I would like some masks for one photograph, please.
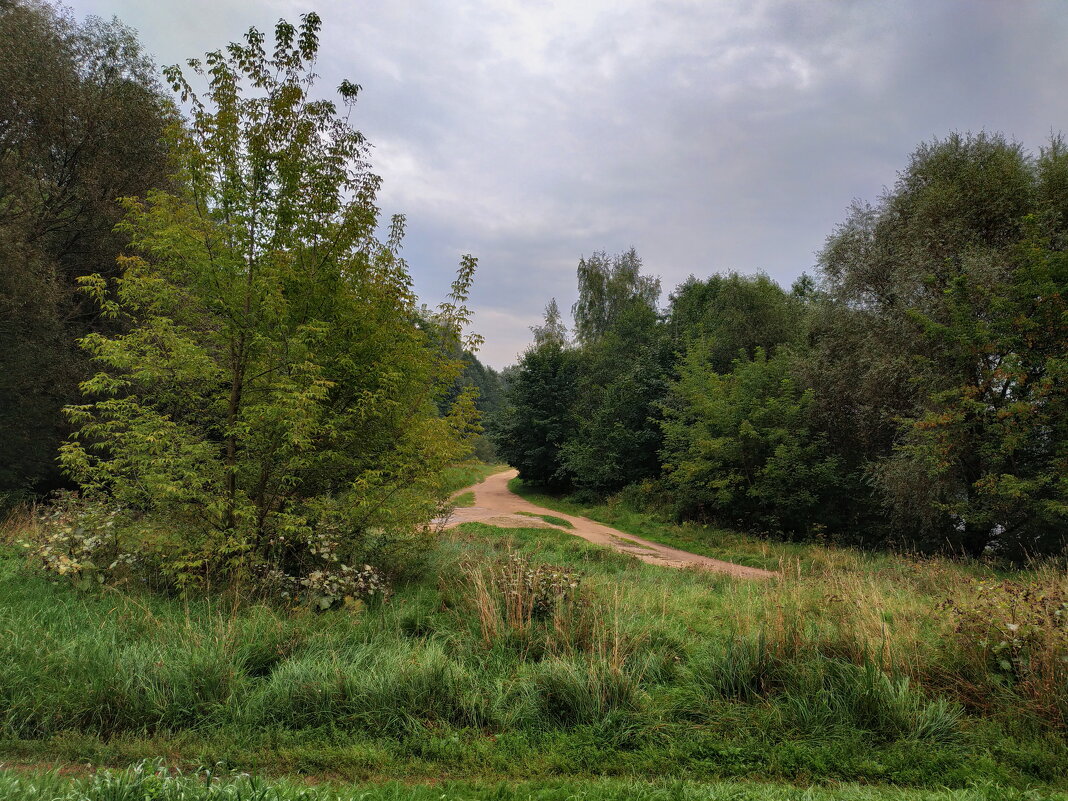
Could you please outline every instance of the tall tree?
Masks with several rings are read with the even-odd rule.
[[[208,84],[202,98],[176,66],[165,73],[191,111],[189,125],[172,133],[182,192],[151,192],[145,202],[131,201],[123,227],[138,255],[124,259],[124,273],[114,281],[98,274],[81,279],[88,295],[124,327],[121,335],[91,334],[82,340],[101,371],[83,384],[93,400],[68,409],[78,432],[62,449],[63,464],[88,492],[106,493],[123,504],[131,536],[164,519],[152,547],[165,555],[162,567],[180,582],[239,575],[243,569],[266,567],[296,576],[397,559],[398,549],[413,544],[443,498],[439,470],[465,452],[475,409],[465,393],[443,417],[434,404],[463,366],[422,329],[407,267],[399,253],[404,221],[396,217],[386,242],[375,240],[377,178],[366,169],[367,144],[332,102],[313,95],[320,20],[308,13],[298,26],[279,21],[270,53],[263,34],[252,28],[243,41],[188,64]],[[436,314],[437,333],[458,340],[469,315],[464,303],[476,263],[465,256],[449,299]],[[355,102],[358,87],[345,80],[338,91],[346,105]]]
[[[90,331],[115,329],[76,289],[76,277],[93,271],[114,277],[123,238],[113,230],[123,213],[118,200],[164,185],[169,170],[163,133],[175,116],[156,83],[154,65],[144,56],[132,31],[119,23],[92,18],[79,25],[62,9],[34,0],[10,0],[0,5],[0,260],[5,265],[0,281],[0,426],[5,432],[0,460],[0,489],[45,488],[60,482],[55,450],[68,429],[61,413],[62,406],[77,397],[77,384],[90,370],[75,341]]]
[[[1037,163],[1019,145],[996,135],[981,134],[973,136],[954,135],[919,147],[893,189],[875,206],[857,205],[823,250],[820,263],[827,302],[817,305],[818,349],[808,375],[816,389],[818,418],[848,470],[870,476],[876,494],[868,504],[870,514],[883,504],[892,518],[887,533],[923,546],[978,554],[998,544],[1005,525],[983,513],[979,492],[992,464],[980,455],[998,438],[993,427],[980,424],[979,408],[999,409],[998,393],[1006,389],[1003,361],[1015,359],[991,339],[993,322],[1006,314],[1027,263],[1019,258],[1029,214],[1050,243],[1064,242],[1063,215],[1054,185],[1064,177],[1063,147],[1056,141]],[[921,472],[920,452],[933,459],[931,448],[917,449],[918,421],[962,407],[948,399],[970,397],[976,404],[955,429],[957,447],[942,453],[953,465],[930,464]],[[1031,312],[1022,306],[1013,312],[1028,318]]]
[[[908,531],[929,535],[939,520],[948,521],[955,543],[974,556],[991,546],[1000,554],[1018,560],[1037,555],[1063,552],[1068,540],[1068,255],[1053,250],[1036,232],[1034,238],[1019,247],[1010,285],[994,289],[973,283],[966,272],[947,291],[950,316],[944,321],[918,316],[931,351],[929,361],[960,364],[958,383],[952,387],[934,371],[921,373],[917,380],[926,393],[917,411],[902,420],[902,432],[891,453],[873,471],[895,520],[909,522]]]
[[[578,346],[575,353],[578,375],[573,414],[575,422],[573,433],[563,446],[562,459],[576,487],[591,495],[602,495],[659,473],[657,455],[661,440],[656,403],[664,395],[667,352],[657,307],[660,291],[659,279],[642,274],[642,262],[634,248],[610,258],[603,251],[580,261],[577,270],[579,297],[573,308]]]
[[[553,300],[547,307],[543,325],[532,327],[536,342],[525,352],[518,365],[509,372],[505,404],[492,431],[498,456],[517,468],[523,480],[557,489],[570,489],[572,478],[563,461],[562,449],[572,436],[575,423],[573,409],[576,387],[576,366],[575,351],[567,347],[556,304]]]
[[[581,258],[577,269],[579,297],[573,307],[576,340],[581,344],[593,342],[606,333],[630,306],[639,305],[655,310],[660,294],[660,279],[641,274],[642,262],[635,249],[632,248],[611,258],[603,251],[596,252],[588,258]]]

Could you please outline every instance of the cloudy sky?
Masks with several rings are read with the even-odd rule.
[[[407,255],[421,296],[431,305],[445,296],[461,252],[479,257],[475,328],[488,339],[480,357],[499,368],[516,360],[550,296],[567,309],[575,298],[575,267],[580,255],[635,247],[667,291],[691,274],[764,271],[784,285],[814,265],[816,252],[855,198],[873,199],[893,181],[917,143],[956,131],[998,130],[1036,149],[1054,132],[1067,131],[1068,4],[1057,0],[732,1],[714,0],[315,0],[315,5],[291,0],[72,0],[76,15],[116,16],[135,28],[160,65],[179,62],[237,39],[250,25],[269,31],[276,20],[314,9],[324,18],[319,70],[326,90],[348,78],[365,87],[352,121],[374,143],[373,166],[385,183],[379,202],[385,213],[408,216]]]

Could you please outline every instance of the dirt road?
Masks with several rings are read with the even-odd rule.
[[[489,476],[484,482],[462,492],[473,491],[475,498],[475,506],[456,508],[445,525],[450,528],[468,522],[480,522],[507,528],[528,528],[541,527],[556,528],[583,538],[590,542],[632,555],[647,563],[678,568],[698,568],[744,578],[766,578],[776,575],[772,572],[722,561],[676,549],[625,533],[583,517],[574,516],[537,506],[508,490],[508,482],[518,474],[515,469]],[[550,515],[567,520],[574,526],[570,529],[554,526],[538,518],[532,518],[519,512]]]

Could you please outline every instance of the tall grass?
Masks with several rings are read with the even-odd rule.
[[[509,776],[612,772],[630,775],[743,775],[876,780],[961,786],[981,778],[1012,784],[1055,781],[1068,756],[1059,710],[1068,691],[1040,667],[1062,653],[1056,635],[1034,641],[1005,674],[955,610],[974,608],[996,576],[938,561],[919,565],[821,548],[771,582],[752,583],[696,572],[658,569],[552,529],[503,530],[472,524],[446,537],[431,555],[428,578],[399,587],[391,602],[353,612],[278,611],[257,604],[200,600],[180,602],[129,589],[85,593],[36,572],[12,548],[0,552],[0,751],[34,742],[141,742],[146,749],[173,746],[188,759],[224,752],[235,760],[287,759],[295,742],[329,750],[358,742],[392,771],[463,772],[482,764]],[[1064,579],[1053,570],[1021,576],[1049,597]]]

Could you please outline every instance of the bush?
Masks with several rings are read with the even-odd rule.
[[[568,568],[536,563],[512,552],[506,559],[483,565],[466,565],[463,569],[465,591],[463,603],[476,613],[483,644],[490,645],[505,635],[528,647],[539,632],[551,641],[572,639],[583,621],[580,574]]]
[[[1032,708],[1044,717],[1063,726],[1068,725],[1068,586],[1063,575],[1051,572],[1037,580],[978,580],[967,594],[962,593],[943,602],[940,607],[952,614],[957,646],[979,675],[987,674],[994,685],[1008,685]]]

